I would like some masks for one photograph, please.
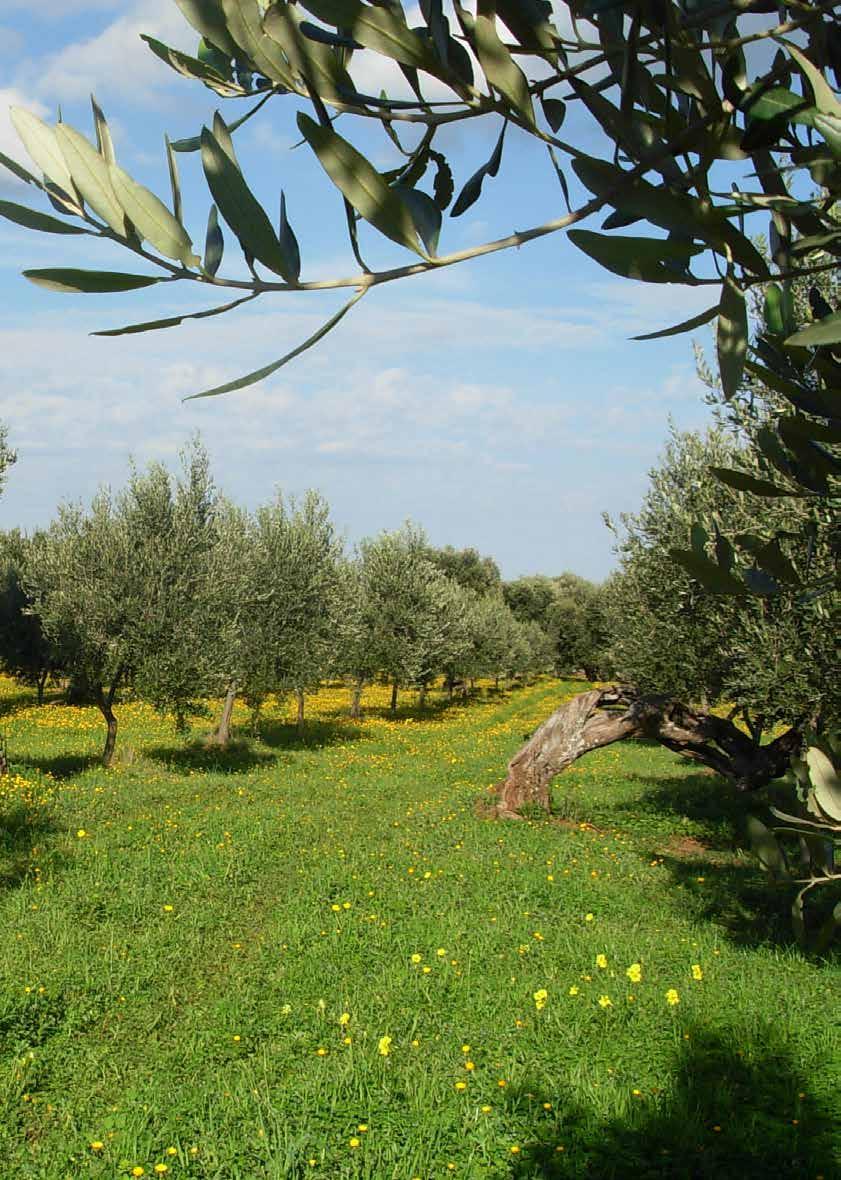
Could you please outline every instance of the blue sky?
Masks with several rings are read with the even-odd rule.
[[[182,397],[274,360],[307,336],[343,302],[334,292],[270,296],[223,317],[146,335],[97,340],[90,331],[222,303],[193,283],[104,298],[60,295],[36,289],[18,275],[24,267],[67,265],[139,270],[131,256],[108,243],[37,235],[3,221],[0,225],[0,411],[20,456],[0,505],[0,527],[47,524],[61,499],[89,499],[101,483],[122,484],[129,459],[173,462],[190,435],[200,430],[220,486],[234,499],[252,507],[275,493],[318,488],[331,503],[335,522],[350,543],[410,518],[424,526],[433,543],[475,547],[495,557],[506,577],[568,569],[599,579],[612,567],[611,538],[600,517],[636,508],[666,435],[669,416],[686,429],[707,421],[688,337],[638,344],[627,337],[676,322],[711,304],[715,291],[628,283],[599,270],[562,236],[372,291],[321,345],[262,385],[221,398],[184,404]],[[91,135],[89,92],[94,91],[112,126],[119,160],[133,176],[169,199],[162,133],[178,138],[195,134],[218,106],[230,122],[247,108],[175,76],[138,39],[141,30],[190,51],[197,40],[171,0],[63,0],[60,6],[0,0],[0,150],[25,160],[7,117],[8,105],[23,105],[50,119],[60,103],[64,120]],[[294,150],[296,101],[276,99],[236,136],[240,161],[253,189],[274,216],[282,186],[304,258],[303,278],[353,274],[356,268],[342,233],[342,206],[306,147]],[[445,219],[441,252],[458,249],[557,217],[565,210],[547,157],[514,128],[499,173],[479,203],[457,220]],[[491,152],[499,128],[488,119],[441,137],[459,186]],[[210,200],[194,156],[181,156],[188,228],[200,250]],[[366,229],[362,247],[374,268],[409,262],[405,252]],[[383,169],[396,158],[384,136],[339,125]],[[34,191],[3,174],[0,197],[43,207]],[[368,88],[398,92],[393,78],[365,78]],[[237,251],[229,244],[222,272],[238,276]]]

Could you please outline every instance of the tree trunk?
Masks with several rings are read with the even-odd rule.
[[[45,688],[49,673],[46,669],[38,676],[37,683],[37,705],[43,705],[45,692]]]
[[[640,696],[632,689],[616,686],[582,693],[563,704],[545,721],[509,763],[506,779],[499,785],[495,814],[500,817],[517,818],[524,807],[537,807],[548,813],[551,809],[549,790],[552,779],[583,754],[620,740],[636,737],[652,739],[687,758],[700,762],[733,781],[738,791],[755,790],[782,776],[788,769],[790,758],[801,747],[802,735],[793,728],[763,747],[731,722],[702,710],[694,710],[667,697]]]
[[[304,729],[305,711],[304,691],[301,689],[296,689],[295,694],[297,706],[296,715],[296,723],[299,731]]]
[[[393,682],[391,695],[390,710],[392,714],[396,713],[398,696],[398,682],[396,678]]]
[[[105,768],[110,767],[114,754],[117,732],[117,719],[113,711],[113,702],[117,686],[118,678],[115,679],[106,695],[101,684],[96,686],[96,696],[97,704],[105,719],[107,728],[106,739],[103,751],[102,763]]]
[[[363,681],[360,677],[354,684],[352,692],[350,716],[355,719],[359,719],[361,715],[361,699],[363,688]]]
[[[425,708],[427,691],[427,686],[426,682],[422,682],[419,686],[418,702],[418,706],[421,710]]]
[[[454,690],[455,682],[454,677],[450,676],[447,679],[446,684],[448,699],[451,703],[454,697]]]
[[[237,685],[232,683],[228,687],[219,720],[216,728],[206,739],[206,745],[225,747],[230,742],[231,734],[231,721],[233,708],[237,693]]]

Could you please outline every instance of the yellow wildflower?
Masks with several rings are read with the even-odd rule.
[[[548,992],[544,987],[536,991],[533,995],[536,1008],[539,1011],[545,1007],[548,997]]]
[[[381,1037],[378,1043],[378,1052],[383,1056],[388,1056],[390,1053],[392,1041],[392,1037],[386,1035]]]
[[[602,969],[606,969],[608,965],[607,957],[602,953],[601,953],[596,956],[596,964],[598,968]]]
[[[634,983],[639,983],[641,980],[642,970],[640,962],[635,962],[626,970],[626,974],[629,980]]]
[[[600,995],[598,1002],[601,1007],[606,1009],[608,1007],[612,1006],[612,1002],[609,996],[605,995]]]
[[[667,990],[665,997],[668,1004],[672,1006],[679,1004],[680,1000],[678,992],[676,989],[672,988]]]
[[[691,967],[691,972],[693,980],[699,981],[703,979],[703,972],[701,966],[698,964],[693,964]]]

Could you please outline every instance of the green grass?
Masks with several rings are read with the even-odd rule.
[[[0,797],[0,1179],[115,1178],[166,1164],[168,1177],[244,1180],[307,1176],[324,1178],[727,1177],[841,1177],[839,974],[836,963],[810,961],[790,946],[785,895],[773,894],[737,845],[744,806],[720,781],[646,744],[609,747],[576,764],[557,784],[556,803],[567,821],[491,822],[474,807],[529,732],[573,686],[550,682],[460,707],[401,713],[393,723],[373,705],[358,725],[345,718],[346,694],[322,692],[308,706],[315,716],[301,739],[279,709],[265,718],[260,739],[215,755],[183,740],[140,704],[122,706],[118,767],[106,772],[94,763],[103,736],[96,712],[49,704],[40,709],[6,681],[0,707],[15,773]],[[625,975],[633,962],[643,967],[638,984]]]

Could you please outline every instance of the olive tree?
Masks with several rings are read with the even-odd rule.
[[[23,574],[23,584],[52,647],[60,652],[70,675],[88,686],[107,726],[102,762],[108,767],[113,757],[117,734],[117,719],[113,707],[117,692],[128,680],[135,664],[134,627],[143,607],[141,548],[126,527],[117,500],[104,490],[96,496],[87,512],[78,505],[61,505],[56,519],[49,528],[33,537]]]
[[[42,704],[47,681],[62,672],[61,653],[46,637],[39,616],[33,611],[32,602],[24,587],[22,579],[27,562],[27,552],[33,542],[16,529],[0,536],[0,663],[6,672],[24,683],[36,687],[38,704]]]

